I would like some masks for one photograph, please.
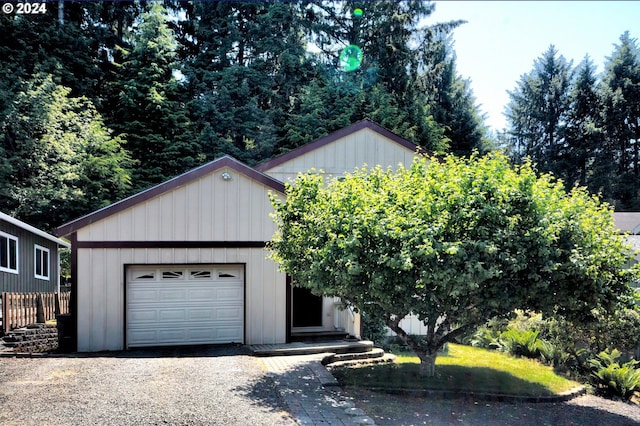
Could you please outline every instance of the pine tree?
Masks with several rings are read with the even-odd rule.
[[[126,147],[138,164],[133,173],[135,190],[142,190],[193,168],[203,161],[188,115],[186,101],[182,95],[182,89],[174,74],[178,66],[175,61],[177,47],[172,31],[168,28],[166,11],[160,3],[151,3],[146,13],[142,14],[138,28],[132,36],[131,47],[119,49],[122,56],[122,62],[117,65],[117,71],[110,91],[117,97],[110,102],[114,107],[113,113],[109,118],[110,125],[119,135],[123,135],[127,141]]]
[[[512,141],[515,145],[513,149],[515,156],[514,160],[519,162],[526,156],[530,157],[542,171],[559,174],[560,170],[556,167],[564,149],[565,139],[565,129],[569,104],[569,92],[573,74],[572,65],[561,56],[552,44],[545,53],[534,62],[533,70],[529,73],[522,76],[515,90],[509,93],[511,100],[507,107],[508,129]]]
[[[431,89],[425,92],[432,111],[434,120],[443,128],[448,145],[448,151],[456,155],[467,156],[473,152],[486,153],[489,149],[489,143],[485,135],[486,131],[483,124],[483,119],[470,86],[470,82],[462,78],[456,71],[456,57],[449,37],[445,37],[442,41],[437,43],[433,48],[434,53],[439,52],[434,58],[441,68],[440,75],[430,83]]]
[[[627,31],[620,38],[620,44],[616,45],[614,51],[605,65],[605,72],[601,87],[603,102],[603,111],[607,143],[614,151],[617,158],[617,183],[613,196],[618,202],[616,208],[624,210],[640,208],[640,52],[638,48],[636,39],[631,38]]]
[[[301,6],[295,3],[279,2],[203,2],[194,4],[191,22],[193,34],[191,41],[192,45],[186,48],[186,64],[184,70],[192,97],[191,110],[198,127],[199,135],[205,154],[211,158],[227,153],[249,163],[254,163],[273,156],[277,149],[276,145],[284,133],[284,128],[289,119],[292,99],[317,73],[306,58]]]
[[[596,83],[595,67],[588,56],[579,65],[576,70],[576,78],[572,86],[569,96],[569,107],[565,134],[566,144],[561,161],[557,166],[565,180],[566,185],[570,187],[575,185],[588,187],[592,193],[601,193],[605,195],[610,195],[613,158],[612,153],[604,144],[604,132],[602,126],[601,108]]]

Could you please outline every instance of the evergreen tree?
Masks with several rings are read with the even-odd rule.
[[[489,149],[489,144],[485,135],[486,131],[483,124],[483,120],[468,80],[463,79],[456,71],[455,56],[450,38],[446,37],[442,42],[438,42],[433,50],[441,52],[435,57],[442,70],[438,78],[431,83],[432,88],[427,92],[430,104],[432,108],[434,120],[443,127],[448,146],[448,152],[462,156],[468,156],[474,151],[485,154]]]
[[[368,2],[347,1],[315,3],[307,11],[310,22],[310,37],[320,50],[319,56],[324,63],[339,70],[339,55],[344,46],[355,45],[361,49],[363,58],[360,68],[351,72],[351,79],[360,78],[362,91],[376,87],[391,95],[395,113],[401,123],[413,123],[408,134],[403,128],[389,128],[393,131],[428,149],[439,151],[445,149],[442,137],[442,131],[433,119],[428,93],[431,88],[430,83],[439,78],[440,69],[433,59],[434,40],[456,27],[461,22],[454,22],[426,28],[422,23],[434,10],[434,4],[418,1],[394,1]],[[362,14],[353,14],[355,9],[362,9]],[[341,78],[337,78],[334,84],[341,85]]]
[[[556,167],[563,154],[565,143],[565,130],[569,105],[569,92],[573,74],[571,63],[566,61],[564,57],[559,55],[553,44],[545,53],[534,62],[533,70],[529,73],[522,76],[515,90],[509,93],[511,100],[507,107],[508,124],[510,137],[515,145],[513,149],[515,156],[514,160],[520,162],[527,156],[537,163],[541,171],[557,173],[558,177],[563,178],[561,171]]]
[[[289,119],[291,100],[317,73],[306,58],[306,50],[302,25],[302,6],[296,3],[280,2],[203,2],[194,4],[190,23],[193,27],[192,45],[185,48],[186,62],[184,70],[193,99],[191,110],[198,127],[199,135],[205,154],[211,158],[227,153],[249,163],[253,163],[272,157],[277,149],[276,145],[284,133],[284,128]]]
[[[587,186],[592,193],[601,193],[606,196],[610,191],[613,160],[612,152],[604,144],[604,134],[602,126],[600,101],[598,95],[596,83],[595,67],[588,56],[579,65],[576,71],[576,78],[572,86],[569,97],[569,107],[565,132],[566,146],[561,163],[557,165],[568,186]]]
[[[603,102],[603,112],[607,141],[607,145],[615,152],[617,166],[616,170],[617,184],[612,195],[617,201],[616,208],[623,210],[640,208],[640,55],[636,40],[630,37],[629,33],[625,32],[620,38],[620,44],[616,45],[614,51],[605,66],[605,72],[601,87]]]
[[[78,98],[70,97],[71,89],[56,85],[50,75],[40,74],[25,84],[9,112],[0,124],[0,203],[0,209],[45,230],[51,230],[56,226],[100,208],[123,197],[130,188],[130,159],[121,146],[123,142],[120,138],[112,137],[92,103],[85,97]]]
[[[146,13],[142,14],[138,27],[133,35],[130,48],[119,48],[123,61],[118,64],[111,91],[116,97],[112,99],[113,111],[109,123],[118,134],[127,138],[126,148],[139,165],[133,172],[134,190],[141,190],[166,180],[200,164],[204,159],[195,138],[180,85],[174,74],[178,66],[175,61],[176,42],[171,31],[168,27],[166,11],[160,3],[151,3]]]

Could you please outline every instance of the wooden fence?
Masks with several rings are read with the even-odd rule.
[[[70,292],[52,293],[15,293],[3,292],[0,299],[2,310],[2,331],[5,333],[13,329],[40,322],[45,322],[49,320],[54,319],[57,314],[64,314],[69,313]]]

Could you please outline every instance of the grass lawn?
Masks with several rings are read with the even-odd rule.
[[[558,394],[574,388],[580,384],[555,374],[551,367],[543,365],[536,361],[524,358],[517,358],[501,353],[463,345],[449,344],[448,354],[439,355],[436,362],[436,376],[432,378],[420,377],[418,373],[419,367],[419,359],[408,354],[400,355],[392,364],[366,365],[347,367],[337,367],[332,371],[342,385],[369,388],[402,389],[422,389],[490,393],[529,396],[545,396]]]

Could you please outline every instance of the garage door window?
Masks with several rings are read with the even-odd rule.
[[[196,279],[194,280],[201,279],[211,279],[212,275],[212,271],[210,270],[195,270],[190,272],[191,279]]]
[[[169,280],[182,279],[184,275],[184,271],[167,270],[162,272],[162,279]]]

